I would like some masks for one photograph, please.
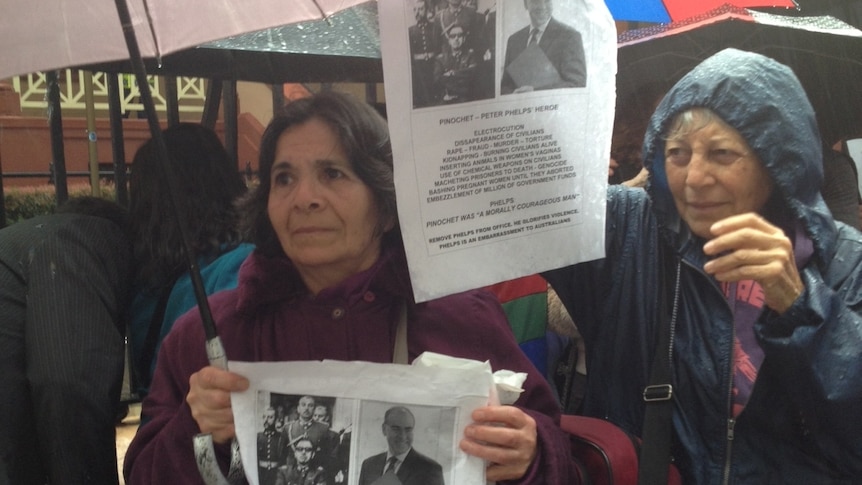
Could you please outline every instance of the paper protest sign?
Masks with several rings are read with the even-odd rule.
[[[415,297],[420,301],[604,256],[605,197],[615,97],[616,28],[603,0],[536,0],[501,2],[479,0],[476,8],[442,4],[436,12],[429,9],[437,2],[382,0],[378,3],[388,119],[392,141],[399,215]],[[531,24],[540,23],[536,42],[531,47]]]
[[[252,485],[275,485],[279,474],[287,477],[302,466],[304,474],[317,473],[340,478],[342,483],[374,483],[384,474],[386,451],[394,449],[395,453],[411,448],[423,458],[405,461],[402,466],[412,463],[424,467],[421,473],[439,475],[443,484],[485,485],[485,462],[461,451],[458,445],[473,410],[489,403],[494,381],[489,364],[478,362],[455,369],[448,367],[332,361],[272,362],[253,363],[232,361],[230,370],[249,378],[250,389],[230,397],[245,475]],[[389,427],[412,428],[409,439],[400,433],[390,433],[385,420],[390,415]],[[314,413],[322,406],[326,419]]]

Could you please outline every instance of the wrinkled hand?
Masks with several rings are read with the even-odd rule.
[[[237,374],[214,367],[208,366],[191,375],[189,380],[190,390],[185,398],[191,409],[191,413],[202,433],[211,433],[215,443],[223,444],[231,440],[235,435],[234,421],[230,401],[230,392],[235,391],[245,391],[250,384],[247,379]]]
[[[757,214],[748,213],[729,217],[713,224],[710,230],[715,237],[706,243],[703,249],[706,255],[715,257],[705,264],[704,270],[721,282],[734,282],[744,280],[755,280],[763,287],[765,304],[780,314],[785,312],[801,294],[804,288],[795,263],[792,243],[780,228],[774,226]]]
[[[471,416],[474,422],[467,426],[459,447],[466,453],[486,460],[490,463],[485,474],[488,481],[496,481],[520,478],[525,474],[537,453],[537,434],[535,420],[518,408],[511,406],[487,406],[474,410]]]

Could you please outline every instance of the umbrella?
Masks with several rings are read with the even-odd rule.
[[[784,14],[795,15],[811,16],[822,15],[829,15],[840,19],[857,28],[862,29],[862,2],[850,0],[793,0],[798,4],[798,9],[794,10],[787,10]]]
[[[28,72],[128,59],[137,78],[151,133],[166,173],[171,203],[177,207],[183,200],[171,171],[168,154],[146,76],[144,57],[160,59],[165,55],[206,42],[254,31],[316,18],[324,18],[336,11],[361,3],[357,0],[292,0],[289,6],[267,0],[245,0],[239,9],[232,0],[50,0],[34,2],[27,0],[7,0],[4,5],[4,14],[0,20],[0,51],[4,60],[0,67],[0,79]],[[191,279],[206,332],[206,350],[210,364],[227,369],[227,361],[214,324],[182,211],[178,211],[177,223],[182,235]],[[240,478],[239,453],[234,440],[230,477],[226,479],[219,471],[210,435],[197,435],[194,445],[199,468],[205,483],[232,483]]]
[[[182,76],[207,78],[214,81],[231,80],[251,81],[272,84],[314,82],[331,83],[340,82],[377,83],[383,80],[376,1],[356,5],[332,14],[326,21],[310,20],[285,26],[280,26],[205,43],[199,46],[164,55],[161,59],[147,58],[143,60],[148,74],[170,77]],[[75,66],[79,69],[93,72],[126,73],[134,72],[128,59]],[[225,117],[226,143],[231,154],[236,154],[235,115]],[[217,112],[221,82],[210,83],[206,112]],[[57,170],[58,190],[65,187],[65,170]],[[231,106],[229,95],[225,102],[225,115],[229,114]],[[111,136],[115,146],[122,144],[122,136]],[[55,167],[60,165],[61,145],[55,159]],[[121,156],[117,173],[125,173]],[[60,137],[61,130],[58,124],[56,137]],[[171,122],[170,110],[167,121]]]
[[[31,72],[120,60],[129,58],[121,26],[117,19],[117,11],[113,0],[5,0],[0,24],[0,79]],[[128,0],[129,26],[133,27],[143,58],[156,58],[214,40],[282,25],[327,17],[336,12],[360,3],[365,0],[292,0],[288,3],[265,0],[245,0],[239,3],[231,0]]]
[[[148,74],[171,76],[203,77],[208,79],[239,80],[276,84],[288,82],[383,82],[376,2],[368,2],[342,10],[328,17],[326,21],[312,20],[224,38],[165,55],[159,59],[144,59]],[[102,72],[131,72],[130,60],[97,63],[80,67],[86,70]]]
[[[686,21],[625,32],[618,37],[618,74],[617,81],[618,99],[623,100],[635,95],[643,86],[660,83],[668,88],[701,61],[724,48],[732,47],[764,54],[792,68],[802,84],[816,111],[819,125],[825,141],[832,143],[852,132],[862,119],[862,32],[841,21],[829,16],[804,17],[784,16],[725,6],[702,16]]]
[[[658,0],[604,0],[615,20],[622,21],[637,21],[661,23],[665,23],[687,19],[727,4],[738,7],[797,7],[793,0]]]

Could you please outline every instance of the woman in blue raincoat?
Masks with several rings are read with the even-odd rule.
[[[559,269],[546,274],[576,321],[587,345],[588,384],[582,412],[604,418],[640,435],[644,416],[643,388],[647,385],[655,350],[656,322],[672,322],[672,455],[687,484],[861,483],[862,475],[862,234],[833,219],[819,193],[822,178],[821,145],[813,109],[791,69],[761,55],[727,49],[703,62],[668,91],[650,121],[644,143],[644,163],[650,174],[646,191],[614,186],[608,192],[606,258]]]

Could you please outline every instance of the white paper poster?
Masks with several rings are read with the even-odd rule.
[[[393,149],[399,215],[416,300],[424,301],[449,294],[604,256],[605,194],[615,95],[616,29],[603,0],[483,0],[458,6],[459,0],[417,3],[412,0],[380,0],[378,6],[388,116]],[[529,27],[538,24],[538,34]]]
[[[291,480],[294,469],[304,467],[303,476],[321,474],[343,484],[374,483],[397,483],[395,475],[387,476],[384,466],[387,451],[394,453],[407,452],[397,447],[408,447],[410,455],[421,454],[422,467],[413,471],[436,483],[467,485],[485,485],[485,463],[480,459],[466,454],[458,447],[473,410],[489,403],[494,382],[489,364],[478,362],[453,368],[359,362],[319,361],[315,362],[231,362],[231,370],[247,377],[251,383],[248,390],[230,396],[244,471],[251,485],[274,485],[278,483],[298,483]],[[409,438],[398,432],[391,433],[384,424],[384,419],[393,411],[409,422],[391,422],[390,426],[410,427]],[[419,458],[403,461],[402,466],[419,466]],[[325,409],[326,418],[313,415],[319,408]],[[282,422],[277,421],[278,411],[284,412]],[[273,448],[286,453],[274,455]],[[289,416],[292,409],[296,415],[291,421]],[[455,361],[468,362],[464,359],[449,359]],[[439,480],[433,481],[432,472]]]
[[[846,141],[847,150],[857,167],[857,173],[862,173],[862,138],[855,139],[851,139]],[[858,177],[857,183],[860,193],[862,193],[862,177]]]

